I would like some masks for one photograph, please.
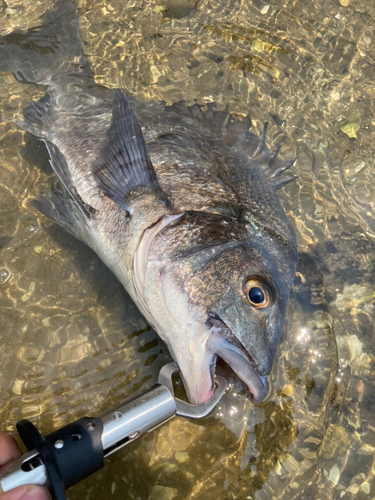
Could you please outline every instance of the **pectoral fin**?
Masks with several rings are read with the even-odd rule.
[[[107,139],[102,149],[100,159],[97,166],[92,171],[98,185],[105,195],[109,197],[131,214],[131,207],[129,203],[129,197],[136,188],[144,187],[155,193],[157,198],[164,203],[168,203],[160,188],[154,168],[149,157],[141,129],[128,101],[120,90],[114,90],[112,121],[107,134]]]

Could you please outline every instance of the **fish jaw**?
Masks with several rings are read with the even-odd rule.
[[[258,372],[250,354],[240,343],[229,328],[222,321],[209,319],[213,325],[210,331],[211,333],[207,342],[207,348],[225,361],[239,378],[245,383],[252,395],[252,399],[254,403],[260,403],[268,396],[269,390],[269,385],[267,377],[261,376]]]
[[[198,353],[195,346],[195,353],[189,357],[189,347],[187,343],[184,357],[174,356],[178,363],[184,384],[188,397],[192,404],[198,405],[206,402],[213,396],[215,384],[215,373],[217,356],[227,363],[233,371],[247,386],[252,396],[253,403],[260,403],[268,396],[269,388],[268,379],[259,375],[255,366],[246,350],[236,340],[233,334],[227,326],[220,321],[216,321],[214,326],[207,330]]]
[[[172,352],[172,356],[177,362],[187,395],[190,402],[194,405],[200,405],[210,400],[214,394],[215,386],[214,382],[216,361],[216,355],[206,348],[207,336],[206,341],[201,343],[200,348],[193,353],[188,346],[183,357],[177,356]],[[172,351],[171,347],[168,348]]]

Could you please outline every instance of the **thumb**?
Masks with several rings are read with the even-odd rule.
[[[0,500],[51,500],[51,497],[47,489],[38,486],[30,485],[23,485],[25,486],[20,486],[0,495]]]

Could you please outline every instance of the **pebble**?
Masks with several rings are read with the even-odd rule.
[[[6,283],[9,279],[10,278],[10,274],[9,270],[5,268],[1,268],[0,271],[0,284],[2,284]]]
[[[339,468],[336,463],[331,469],[329,473],[328,479],[336,486],[338,483],[340,476],[340,472]]]
[[[156,485],[152,487],[148,500],[171,500],[178,494],[178,490],[176,488],[172,488],[160,485]]]
[[[38,228],[33,224],[29,225],[25,228],[26,229],[24,230],[28,233],[36,233],[38,230]]]
[[[182,463],[186,462],[188,460],[189,456],[187,452],[176,452],[175,454],[175,458],[177,462]]]
[[[366,481],[363,483],[362,484],[360,488],[360,492],[361,491],[368,495],[370,492],[370,484]]]

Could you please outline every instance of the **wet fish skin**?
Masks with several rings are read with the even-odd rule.
[[[39,36],[51,41],[54,57],[23,47],[21,52],[16,45],[0,42],[0,70],[8,62],[9,67],[21,80],[46,85],[46,97],[24,109],[25,122],[18,122],[21,127],[39,137],[46,143],[52,166],[67,190],[36,201],[38,208],[90,246],[116,275],[146,318],[165,342],[179,365],[189,398],[194,405],[205,401],[212,396],[216,357],[221,356],[248,386],[256,401],[263,400],[269,390],[265,377],[269,375],[282,330],[289,293],[297,262],[295,236],[275,193],[279,180],[270,182],[275,170],[284,168],[266,148],[263,139],[249,133],[249,120],[237,121],[226,112],[217,112],[211,105],[205,114],[198,105],[188,109],[182,102],[169,107],[161,103],[144,104],[113,90],[97,86],[79,41],[75,3],[61,0],[53,11],[46,14],[46,31],[40,30]],[[267,286],[271,295],[271,304],[262,310],[250,304],[244,290],[245,282],[252,277]]]

